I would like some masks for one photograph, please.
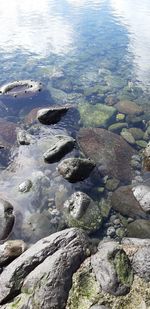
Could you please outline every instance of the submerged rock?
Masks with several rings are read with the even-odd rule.
[[[5,240],[11,232],[14,224],[14,220],[15,218],[13,212],[13,206],[7,201],[1,198],[0,199],[0,240]]]
[[[92,160],[87,159],[75,158],[68,158],[64,160],[58,165],[58,170],[61,175],[67,180],[70,182],[75,183],[73,182],[81,181],[87,178],[96,165],[95,164]]]
[[[71,105],[66,105],[64,106],[54,106],[47,108],[41,109],[37,111],[37,119],[43,124],[47,125],[54,124],[60,121],[61,117],[71,108]]]
[[[18,309],[39,307],[45,309],[52,309],[54,308],[65,309],[68,295],[72,282],[72,275],[78,268],[87,255],[88,241],[83,232],[77,229],[67,229],[40,240],[4,269],[0,276],[0,304],[5,303],[9,300],[9,302],[13,307],[14,303]],[[19,296],[14,299],[17,294]]]
[[[115,107],[120,113],[123,113],[129,115],[137,115],[137,116],[142,114],[143,112],[143,110],[141,106],[140,106],[136,103],[132,101],[124,100],[125,101],[121,101],[116,104]]]
[[[19,191],[24,193],[29,192],[32,186],[32,184],[31,180],[28,179],[24,181],[24,182],[19,185]]]
[[[80,129],[78,136],[78,142],[81,149],[86,156],[94,161],[97,165],[99,170],[103,177],[107,175],[112,178],[113,177],[123,182],[127,183],[131,181],[133,176],[133,172],[131,167],[130,162],[132,155],[136,153],[136,152],[123,138],[118,135],[108,131],[104,129],[96,128],[85,129]]]
[[[146,171],[150,171],[150,143],[148,143],[144,151],[144,167]]]
[[[85,104],[79,104],[78,107],[80,114],[81,120],[83,124],[84,127],[106,127],[108,126],[115,115],[116,113],[116,109],[113,107],[98,103],[99,104],[94,105],[87,103],[83,103]]]
[[[17,125],[14,123],[9,121],[3,120],[5,119],[0,118],[0,142],[4,143],[4,144],[9,146],[13,145],[16,141],[17,135],[16,131]]]
[[[51,144],[51,147],[43,154],[44,160],[48,162],[49,163],[53,163],[59,161],[59,160],[73,149],[75,144],[75,140],[73,138],[66,135],[56,135],[54,139]]]
[[[3,266],[10,263],[13,260],[22,254],[27,248],[27,247],[24,241],[20,240],[8,240],[10,241],[6,241],[4,244],[0,245],[0,266]]]
[[[133,273],[131,267],[130,262],[126,254],[123,250],[119,248],[118,244],[114,242],[109,242],[103,243],[103,242],[99,244],[98,251],[96,254],[91,257],[91,264],[93,268],[96,278],[100,285],[103,291],[117,296],[120,295],[124,295],[128,293],[131,287],[133,280]]]
[[[63,209],[67,224],[71,227],[76,227],[81,228],[85,230],[89,233],[99,229],[102,224],[102,219],[103,219],[99,208],[97,204],[86,194],[82,192],[75,192],[64,204],[64,205]]]

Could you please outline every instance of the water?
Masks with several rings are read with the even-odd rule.
[[[150,120],[150,110],[149,106],[150,98],[150,36],[149,32],[150,26],[150,4],[148,0],[137,0],[133,1],[127,0],[31,0],[22,1],[16,0],[11,1],[5,0],[0,4],[0,85],[20,79],[31,79],[39,81],[44,85],[44,90],[36,96],[32,98],[25,96],[24,99],[8,98],[1,96],[0,107],[0,118],[15,123],[17,127],[29,128],[26,119],[27,114],[34,108],[38,106],[46,106],[50,104],[83,104],[87,102],[92,105],[99,103],[105,104],[112,97],[119,100],[126,99],[134,101],[143,106],[147,116],[146,122]],[[39,131],[36,126],[29,129],[36,135],[41,138],[41,142],[36,142],[27,152],[22,146],[19,150],[14,145],[11,151],[11,162],[15,159],[15,164],[11,165],[9,170],[1,173],[1,191],[16,204],[16,214],[21,212],[21,217],[40,212],[47,208],[46,197],[56,199],[56,191],[65,192],[58,198],[62,201],[81,186],[67,184],[59,176],[55,170],[58,165],[44,166],[41,158],[45,143],[42,139],[51,134],[66,132],[74,136],[79,128],[78,116],[72,114],[51,129],[45,127]],[[30,193],[16,197],[18,184],[25,178],[30,178],[31,174],[38,171],[56,176],[53,180],[49,175],[50,186],[55,186],[55,192],[49,192],[46,188],[46,193],[41,191],[35,201],[35,195]],[[94,196],[97,180],[89,179],[82,184],[82,189]],[[88,94],[89,88],[99,87],[98,91]],[[3,143],[7,139],[1,128],[1,139]],[[11,144],[13,138],[7,138]],[[76,150],[70,155],[77,155]],[[44,203],[41,201],[45,195]],[[7,166],[11,163],[7,161]]]

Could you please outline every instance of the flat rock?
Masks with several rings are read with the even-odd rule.
[[[133,279],[133,275],[131,267],[130,262],[124,250],[120,249],[117,243],[112,241],[108,241],[110,242],[104,242],[100,243],[98,248],[98,252],[91,257],[91,264],[97,280],[99,283],[103,291],[111,294],[116,296],[123,295],[127,294],[129,291],[132,284]]]
[[[98,166],[98,168],[102,175],[116,178],[123,182],[127,183],[131,181],[133,176],[133,172],[130,165],[131,156],[137,152],[122,138],[118,135],[101,128],[93,128],[86,129],[84,128],[79,131],[78,138],[78,142],[81,149],[86,156],[94,161]]]
[[[37,119],[43,124],[47,125],[54,124],[60,121],[61,117],[71,108],[71,105],[66,105],[64,106],[54,106],[47,108],[41,109],[37,111]]]
[[[137,115],[137,116],[142,114],[143,113],[143,109],[136,103],[132,101],[124,100],[125,101],[121,101],[116,104],[115,103],[115,108],[121,113],[123,113],[129,115]]]
[[[44,160],[48,162],[49,163],[53,163],[59,161],[59,160],[73,149],[75,144],[75,140],[73,138],[66,135],[57,135],[51,143],[51,147],[43,154]]]
[[[5,240],[11,232],[14,224],[14,217],[15,219],[13,212],[13,206],[7,201],[1,198],[0,199],[0,240]]]
[[[81,228],[85,230],[89,233],[99,229],[102,224],[102,219],[103,219],[99,208],[97,204],[86,194],[82,192],[78,191],[71,195],[71,196],[64,204],[63,209],[67,224],[71,227],[76,227]]]
[[[64,160],[58,165],[58,170],[61,175],[67,180],[70,182],[75,183],[73,182],[81,181],[89,177],[90,174],[96,165],[95,164],[92,160],[88,159],[74,158],[68,158]]]
[[[18,309],[25,308],[32,308],[39,307],[45,309],[52,309],[54,308],[65,309],[68,295],[72,282],[72,274],[76,271],[87,256],[88,242],[87,238],[81,230],[72,228],[74,229],[68,229],[54,234],[46,238],[42,239],[28,249],[19,257],[6,267],[0,276],[0,304],[6,304],[7,300],[15,302],[10,305],[16,305]],[[19,296],[14,299],[17,294]]]
[[[149,218],[145,211],[142,209],[138,201],[135,197],[132,191],[132,186],[122,186],[112,193],[112,199],[111,197],[112,203],[112,205],[113,209],[114,209],[123,215],[126,216],[133,218]]]

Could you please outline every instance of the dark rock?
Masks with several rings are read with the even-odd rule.
[[[86,156],[95,161],[98,166],[99,170],[103,176],[107,175],[110,177],[114,177],[122,181],[127,183],[131,181],[133,176],[133,172],[130,165],[131,156],[137,152],[121,137],[115,134],[104,129],[98,128],[93,128],[95,129],[89,128],[91,129],[81,129],[78,135],[78,142],[81,149]]]
[[[2,240],[6,239],[11,232],[14,224],[14,217],[15,219],[13,212],[13,206],[7,201],[1,198],[0,199],[0,240]]]
[[[43,124],[47,125],[54,124],[60,121],[61,117],[71,108],[71,105],[66,105],[64,106],[53,106],[51,107],[38,110],[37,115],[37,119]]]
[[[114,209],[123,215],[126,216],[133,218],[148,218],[148,216],[141,207],[139,203],[133,194],[132,190],[132,186],[122,186],[112,193],[112,205],[113,209]]]
[[[124,250],[120,249],[117,243],[113,242],[114,241],[109,242],[111,241],[105,243],[103,242],[99,244],[98,251],[96,254],[91,257],[91,264],[97,280],[99,283],[103,291],[111,294],[116,296],[123,295],[127,294],[130,290],[131,284],[132,286],[133,277],[133,273],[131,267],[130,262]]]
[[[99,229],[102,224],[102,216],[99,208],[97,204],[86,194],[82,192],[75,192],[64,204],[63,211],[64,209],[64,215],[66,219],[67,223],[70,227],[76,227],[81,228],[85,230],[90,233],[98,229]]]
[[[69,291],[71,287],[73,273],[78,269],[80,265],[87,255],[88,243],[87,239],[82,231],[77,229],[67,229],[40,240],[4,269],[0,276],[0,304],[5,304],[9,299],[9,302],[14,300],[14,304],[20,309],[27,308],[34,308],[39,307],[45,309],[55,309],[53,308],[65,309]],[[19,295],[18,297],[14,299],[14,295]]]
[[[3,266],[10,263],[13,260],[22,254],[27,248],[26,244],[21,240],[8,240],[10,241],[6,241],[4,244],[0,245],[0,266]]]
[[[72,138],[68,136],[64,135],[57,135],[53,141],[52,140],[51,146],[43,155],[45,161],[46,161],[49,163],[53,163],[59,161],[59,160],[73,149],[75,144],[75,140]]]
[[[134,237],[146,239],[144,238],[150,238],[150,220],[147,220],[139,219],[134,221],[129,224],[128,223],[127,229],[127,233],[128,237]]]
[[[91,160],[87,159],[75,158],[68,158],[64,160],[58,165],[58,170],[61,175],[70,182],[75,183],[73,182],[81,181],[85,179],[89,176],[91,172],[94,168],[95,167],[95,163]]]

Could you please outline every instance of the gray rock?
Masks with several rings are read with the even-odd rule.
[[[129,260],[124,250],[120,249],[117,243],[112,241],[110,242],[110,241],[105,243],[103,242],[99,244],[98,251],[96,254],[91,257],[91,264],[97,280],[99,283],[103,291],[111,294],[116,296],[123,295],[127,294],[129,291],[132,284],[133,279],[133,275]]]
[[[19,130],[17,134],[17,140],[20,145],[29,145],[31,143],[32,139],[31,135],[27,133],[27,132],[23,130]]]
[[[16,308],[34,308],[39,307],[45,309],[55,309],[53,308],[65,309],[66,304],[69,291],[71,287],[72,275],[78,268],[87,255],[88,241],[86,237],[82,231],[77,229],[66,229],[68,230],[61,231],[39,241],[20,256],[4,269],[0,276],[0,304],[6,304],[7,300],[12,301],[14,300],[14,304],[18,304]],[[18,297],[14,299],[14,295],[19,295]]]
[[[58,170],[61,175],[70,182],[74,182],[81,181],[87,178],[96,165],[95,164],[92,160],[87,159],[75,158],[68,158],[64,160],[58,165]]]
[[[132,265],[134,271],[138,276],[143,278],[147,281],[149,282],[150,280],[150,246],[146,246],[148,247],[141,248],[140,247],[136,253],[135,253],[133,258]]]
[[[37,115],[37,119],[43,124],[47,125],[54,124],[60,121],[61,117],[72,107],[69,105],[65,105],[67,106],[54,106],[47,108],[45,108],[38,110]]]
[[[64,215],[66,219],[67,223],[70,227],[77,227],[82,228],[88,232],[92,232],[100,228],[100,227],[102,223],[102,216],[99,208],[97,204],[86,194],[82,192],[75,192],[64,204],[63,211],[64,209]]]
[[[12,230],[14,223],[14,217],[15,219],[13,212],[13,206],[7,201],[1,198],[0,199],[0,240],[2,240],[6,239]]]
[[[19,191],[25,193],[29,191],[30,191],[31,187],[32,187],[32,183],[31,180],[27,179],[27,180],[20,184],[19,187]]]
[[[144,167],[146,171],[150,171],[150,143],[148,143],[144,151]]]
[[[0,245],[0,266],[3,266],[9,263],[16,258],[22,254],[27,248],[27,247],[24,241],[20,240],[8,240],[10,241],[6,241],[4,244]]]
[[[114,235],[115,237],[115,228],[111,226],[107,229],[107,236],[113,237]]]
[[[44,160],[48,162],[49,163],[53,163],[58,161],[64,156],[72,150],[75,144],[75,140],[72,138],[68,136],[63,135],[60,135],[56,136],[56,141],[55,138],[53,143],[52,143],[50,148],[43,154]]]
[[[150,186],[145,185],[141,184],[139,185],[138,185],[134,187],[133,187],[132,191],[134,196],[139,203],[141,207],[144,211],[144,212],[149,213],[150,213]]]
[[[150,238],[150,220],[147,220],[139,219],[137,220],[136,220],[127,225],[127,236],[130,237],[134,237],[146,239],[144,238]]]

